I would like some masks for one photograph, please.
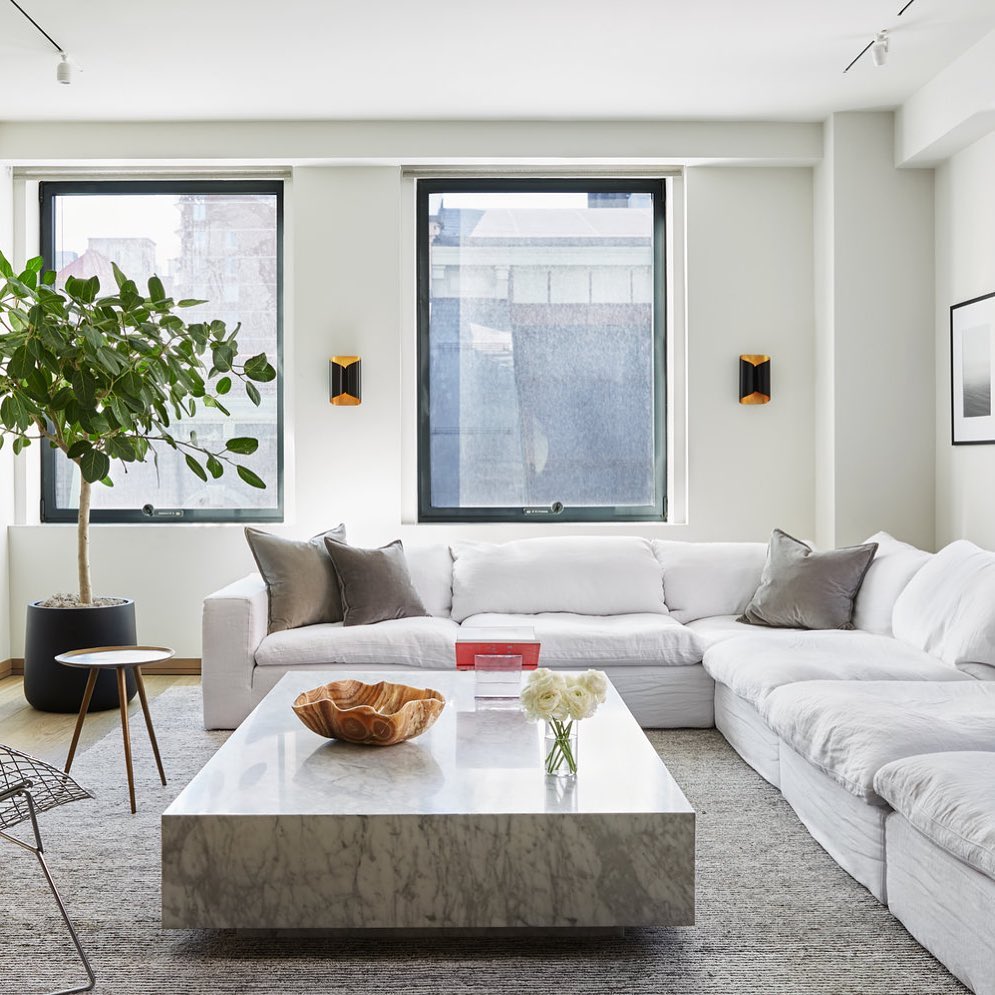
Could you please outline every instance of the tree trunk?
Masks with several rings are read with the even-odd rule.
[[[85,605],[92,604],[92,594],[90,572],[89,547],[89,531],[91,484],[81,475],[80,495],[78,519],[78,573],[80,602]]]

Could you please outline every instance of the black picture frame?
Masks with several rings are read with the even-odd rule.
[[[995,291],[950,306],[950,384],[951,442],[953,446],[995,444]]]

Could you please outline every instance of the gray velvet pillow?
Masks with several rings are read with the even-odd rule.
[[[758,588],[747,608],[737,621],[760,626],[813,629],[853,629],[852,618],[855,598],[877,550],[877,542],[823,552],[813,552],[809,546],[776,528],[771,535],[766,561]]]
[[[269,607],[268,633],[319,623],[342,621],[343,613],[337,576],[324,545],[325,537],[345,542],[345,525],[341,525],[306,540],[287,539],[252,527],[245,528],[245,535],[258,568],[267,586]]]
[[[397,540],[379,549],[360,549],[326,537],[325,546],[338,577],[345,626],[369,624],[387,620],[428,615],[411,581],[401,541]]]

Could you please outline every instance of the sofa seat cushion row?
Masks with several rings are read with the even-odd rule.
[[[541,645],[541,665],[555,669],[601,667],[610,662],[611,666],[638,666],[673,667],[697,665],[702,660],[703,644],[699,636],[670,616],[647,613],[612,615],[587,615],[543,612],[536,614],[508,614],[486,613],[467,617],[462,624],[462,632],[474,627],[532,627]]]
[[[895,760],[924,753],[983,750],[995,745],[995,685],[970,679],[950,681],[868,681],[857,684],[834,681],[810,681],[784,686],[769,693],[764,708],[766,721],[784,744],[844,789],[868,804],[884,806],[888,803],[876,790],[875,778],[882,767]]]
[[[885,636],[855,631],[793,631],[784,630],[717,642],[705,651],[703,661],[706,670],[715,681],[725,685],[765,715],[765,702],[775,689],[798,682],[823,681],[914,681],[960,682],[973,679],[921,651]]]
[[[874,788],[877,794],[933,843],[995,880],[995,738],[989,751],[974,751],[931,753],[902,758],[882,766],[874,777]]]

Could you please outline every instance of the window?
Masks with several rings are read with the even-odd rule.
[[[419,439],[419,519],[425,521],[506,521],[548,519],[564,521],[663,520],[666,512],[664,185],[662,180],[434,179],[417,182]]]
[[[152,273],[160,276],[170,297],[203,299],[209,303],[184,310],[185,320],[220,318],[231,326],[241,321],[239,340],[243,358],[265,351],[278,371],[276,381],[258,385],[263,401],[257,408],[237,387],[225,399],[231,418],[200,405],[194,418],[173,423],[173,435],[184,437],[195,431],[200,444],[222,448],[225,440],[238,435],[258,438],[259,450],[245,461],[268,485],[264,491],[245,485],[232,471],[203,483],[183,465],[182,457],[166,446],[158,448],[158,465],[112,463],[113,487],[93,488],[91,517],[95,521],[277,521],[283,518],[282,353],[282,183],[275,181],[90,181],[41,183],[42,253],[48,268],[56,269],[58,286],[70,276],[100,278],[102,294],[115,292],[111,261],[142,287]],[[42,447],[42,521],[74,521],[77,515],[78,471],[60,452]]]

